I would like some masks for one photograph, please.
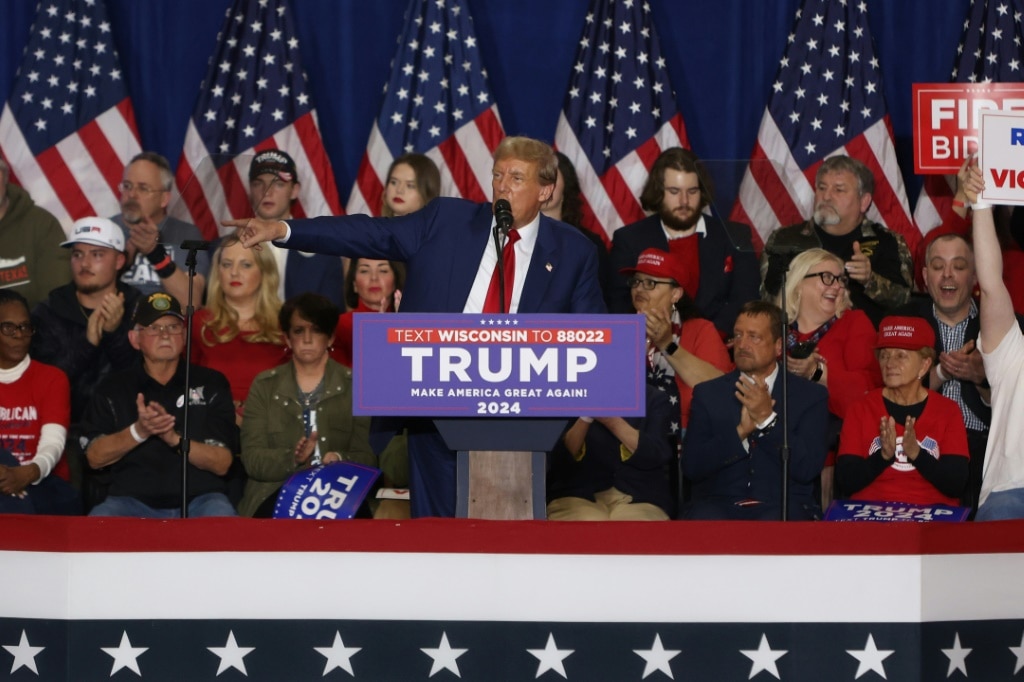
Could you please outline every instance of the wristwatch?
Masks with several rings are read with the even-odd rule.
[[[675,354],[679,347],[676,342],[672,341],[664,348],[663,354],[667,356],[671,356]]]

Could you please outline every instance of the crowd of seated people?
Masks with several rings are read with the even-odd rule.
[[[784,435],[790,449],[787,517],[819,520],[833,499],[979,507],[993,407],[979,334],[986,311],[973,294],[978,278],[971,241],[961,226],[932,235],[921,248],[916,291],[909,252],[901,237],[867,218],[873,184],[870,171],[854,158],[838,157],[820,167],[810,221],[777,229],[766,242],[760,279],[748,233],[718,218],[712,209],[710,180],[695,154],[667,149],[645,191],[650,217],[617,233],[611,253],[593,232],[575,248],[594,248],[602,264],[598,283],[618,311],[645,315],[646,417],[574,417],[548,456],[547,511],[551,520],[778,519],[782,514],[780,451]],[[217,244],[190,329],[193,369],[188,439],[181,431],[184,319],[181,254],[171,247],[184,228],[166,216],[167,166],[159,156],[145,153],[130,162],[121,185],[122,216],[78,220],[62,250],[71,257],[71,278],[33,308],[15,291],[0,290],[0,392],[7,418],[0,434],[0,513],[82,513],[165,517],[180,514],[178,463],[184,451],[190,464],[189,515],[272,516],[277,494],[291,474],[344,460],[383,469],[385,484],[403,487],[410,481],[403,431],[380,453],[371,448],[370,418],[352,416],[352,332],[355,314],[399,311],[407,266],[396,260],[353,257],[343,278],[335,255],[317,260],[331,276],[282,302],[281,268],[293,250],[248,248],[230,231]],[[380,206],[384,217],[403,217],[420,210],[441,193],[440,175],[429,157],[410,153],[394,160]],[[298,185],[296,165],[286,153],[271,149],[256,156],[250,172],[255,215],[288,220]],[[582,230],[578,179],[567,157],[558,154],[556,182],[541,210]],[[958,177],[958,194],[976,201],[966,163]],[[132,284],[142,273],[152,274],[142,292]],[[236,495],[229,486],[230,472],[243,480]],[[299,287],[302,260],[289,271]],[[782,415],[782,383],[788,392],[787,415]]]

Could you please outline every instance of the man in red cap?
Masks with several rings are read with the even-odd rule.
[[[885,387],[871,391],[849,408],[844,421],[836,464],[836,482],[838,490],[854,499],[924,505],[940,504],[957,505],[967,483],[969,462],[966,432],[958,406],[951,400],[925,387],[922,382],[935,360],[934,331],[924,318],[910,316],[889,316],[881,319],[876,347]]]

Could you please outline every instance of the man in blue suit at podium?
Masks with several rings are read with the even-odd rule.
[[[593,244],[574,228],[540,214],[540,206],[551,196],[557,176],[557,159],[549,145],[526,137],[507,137],[495,150],[492,177],[493,202],[507,201],[512,213],[511,229],[502,252],[505,273],[503,301],[500,296],[497,251],[493,240],[496,221],[492,205],[439,197],[419,211],[399,218],[374,218],[356,215],[287,221],[251,220],[226,221],[225,225],[238,227],[243,244],[248,247],[271,240],[282,247],[322,253],[404,261],[407,265],[407,283],[401,299],[401,312],[528,313],[605,313],[598,275],[598,255]],[[431,425],[419,420],[409,425],[409,443],[412,515],[416,516],[454,516],[456,500],[456,458]]]

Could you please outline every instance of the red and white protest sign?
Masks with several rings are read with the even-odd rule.
[[[981,115],[983,111],[994,110],[1007,112],[1018,111],[1024,112],[1024,83],[914,83],[913,87],[914,155],[914,171],[918,174],[946,174],[955,173],[968,155],[977,152],[979,143]]]
[[[981,145],[979,155],[979,165],[985,175],[985,189],[980,198],[986,202],[1011,205],[1024,205],[1024,112],[1008,113],[997,111],[984,111],[981,116]]]

